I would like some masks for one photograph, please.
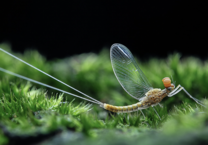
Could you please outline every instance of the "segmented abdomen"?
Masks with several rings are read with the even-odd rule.
[[[104,104],[104,109],[108,110],[112,112],[121,113],[126,113],[135,111],[139,110],[141,106],[141,102],[139,102],[137,103],[132,105],[124,106],[115,106],[108,104]]]

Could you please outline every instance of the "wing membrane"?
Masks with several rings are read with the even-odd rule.
[[[110,54],[112,66],[116,77],[123,88],[127,93],[133,97],[133,98],[138,99],[144,96],[146,92],[153,88],[152,87],[143,73],[137,64],[132,54],[128,49],[128,48],[121,44],[120,44],[116,43],[118,44],[113,44],[111,47]]]

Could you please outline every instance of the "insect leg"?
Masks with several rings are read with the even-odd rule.
[[[184,92],[192,99],[197,103],[201,105],[206,108],[206,106],[202,103],[203,102],[191,96],[184,88],[185,87],[181,87]]]
[[[180,88],[179,88],[176,90],[177,89],[173,90],[174,92],[169,93],[168,97],[171,97],[178,93],[182,90],[182,89],[181,85]]]
[[[178,93],[182,90],[192,99],[197,103],[204,107],[207,107],[202,103],[203,102],[193,97],[186,91],[184,87],[180,86],[180,88],[178,90],[173,92],[174,93],[171,92],[168,96],[168,97],[172,97],[174,95]]]
[[[168,97],[171,97],[174,92],[175,95],[175,93],[179,88],[180,90],[181,85],[179,84],[173,91],[169,93]]]
[[[158,105],[162,108],[163,108],[163,104],[162,106],[159,102]]]
[[[145,116],[142,110],[140,110],[144,118],[145,120]]]
[[[152,107],[156,113],[160,120],[161,120],[161,119],[155,108],[152,106]]]

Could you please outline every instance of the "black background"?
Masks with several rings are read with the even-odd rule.
[[[114,43],[121,43],[125,45],[131,50],[133,54],[143,59],[154,57],[165,57],[174,52],[179,52],[184,56],[194,55],[203,59],[207,59],[207,23],[207,5],[201,1],[175,1],[171,0],[157,1],[150,0],[136,1],[114,1],[100,0],[96,1],[70,0],[65,2],[61,1],[28,1],[20,0],[18,1],[8,1],[0,2],[0,42],[9,42],[14,51],[23,52],[26,48],[38,49],[38,51],[49,59],[56,58],[61,58],[72,55],[87,52],[98,52],[104,47],[109,47]]]

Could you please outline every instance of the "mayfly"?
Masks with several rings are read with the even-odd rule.
[[[0,67],[0,71],[10,74],[15,76],[44,86],[53,89],[82,99],[99,105],[103,108],[109,111],[119,113],[125,113],[132,112],[144,109],[158,105],[162,100],[165,96],[172,97],[178,93],[182,90],[192,99],[197,103],[205,107],[205,105],[199,100],[191,96],[180,84],[176,87],[171,81],[169,77],[166,77],[162,79],[165,89],[162,90],[158,88],[153,88],[144,74],[137,64],[132,54],[126,46],[116,43],[111,46],[110,51],[110,56],[112,67],[116,77],[120,84],[127,93],[132,97],[139,101],[138,103],[132,105],[124,106],[115,106],[105,103],[103,103],[89,96],[67,84],[52,76],[30,64],[17,57],[6,51],[0,48],[1,51],[24,63],[29,66],[50,77],[83,95],[88,98],[82,97],[68,92],[54,87],[34,80],[18,74],[11,72]],[[158,114],[155,109],[155,111],[159,117]]]

